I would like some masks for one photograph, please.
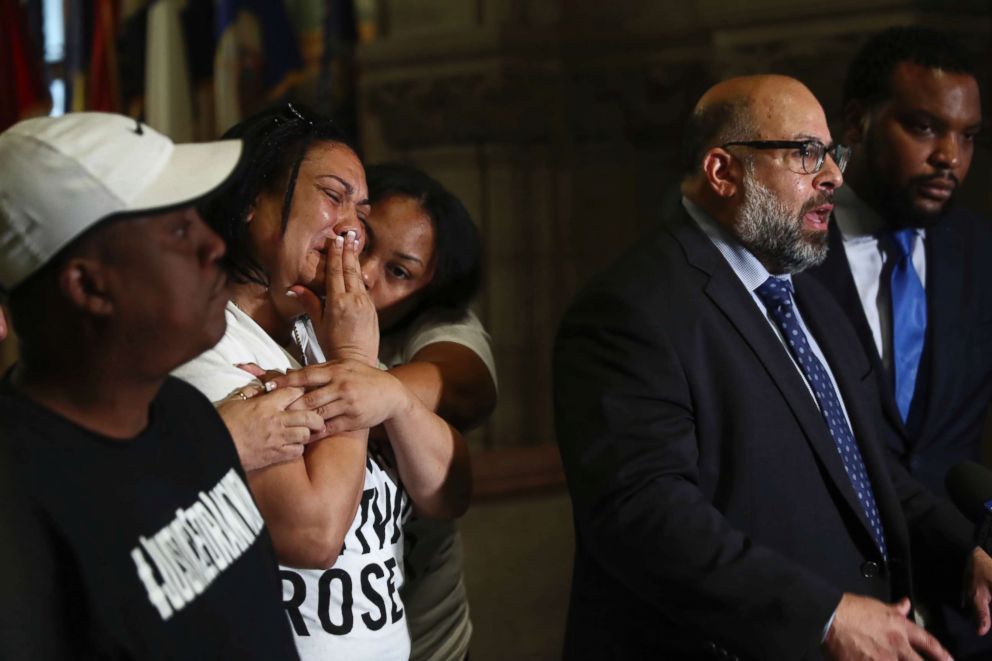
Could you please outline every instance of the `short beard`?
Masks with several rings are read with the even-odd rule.
[[[876,194],[883,216],[893,227],[931,228],[937,224],[956,206],[958,196],[957,189],[937,212],[927,212],[918,208],[912,204],[910,190],[914,187],[921,184],[930,179],[945,178],[953,178],[957,183],[957,178],[952,175],[933,175],[914,178],[905,188],[897,190],[878,190]]]
[[[885,175],[884,159],[878,158],[885,149],[876,145],[876,141],[870,135],[865,144],[865,156],[867,164],[869,186],[883,218],[893,227],[903,227],[926,228],[932,227],[945,217],[957,204],[959,187],[955,190],[945,204],[936,212],[929,212],[919,209],[913,204],[911,191],[917,186],[931,179],[951,179],[959,186],[961,182],[952,172],[943,170],[930,175],[917,176],[901,187],[891,186]]]
[[[821,194],[810,200],[795,214],[753,175],[753,169],[749,164],[745,169],[743,202],[737,214],[736,233],[741,243],[765,265],[769,272],[777,274],[797,273],[822,263],[826,259],[828,248],[828,237],[826,232],[806,232],[802,218],[808,211],[831,201],[832,197],[830,193]]]

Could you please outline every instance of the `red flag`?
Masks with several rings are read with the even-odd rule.
[[[44,81],[41,52],[31,40],[24,11],[17,0],[0,0],[0,24],[5,26],[5,38],[0,41],[0,131],[26,117],[47,114],[51,107],[51,99]]]
[[[93,8],[93,38],[91,43],[89,72],[86,105],[89,110],[113,112],[117,111],[120,105],[118,73],[116,57],[116,28],[118,21],[118,11],[114,0],[95,0]]]

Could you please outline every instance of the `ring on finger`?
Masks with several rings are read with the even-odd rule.
[[[248,386],[246,390],[240,390],[237,394],[241,399],[246,401],[250,399],[259,393],[259,389],[252,386]]]

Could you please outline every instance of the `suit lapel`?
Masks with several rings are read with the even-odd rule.
[[[844,468],[835,443],[803,378],[782,344],[736,275],[713,244],[689,217],[685,217],[683,222],[676,223],[670,230],[685,249],[688,262],[711,276],[704,289],[705,293],[726,316],[731,324],[740,334],[762,364],[792,411],[817,457],[851,509],[864,527],[866,535],[870,535],[868,522]]]
[[[843,244],[843,238],[834,218],[829,227],[829,248],[828,257],[821,266],[814,269],[812,273],[834,296],[846,313],[878,377],[881,404],[885,417],[893,429],[897,431],[904,445],[909,445],[908,436],[895,400],[893,383],[882,362],[873,336],[854,280]],[[901,453],[905,448],[893,448]]]
[[[843,238],[835,220],[829,224],[829,246],[828,257],[816,271],[815,275],[834,296],[843,308],[847,311],[855,331],[864,348],[866,355],[873,357],[881,364],[874,338],[871,332],[851,270],[843,244]]]
[[[833,305],[822,297],[822,292],[815,292],[803,284],[809,276],[795,276],[798,303],[807,326],[815,337],[829,365],[840,392],[854,436],[861,451],[879,509],[886,527],[887,538],[896,535],[905,538],[907,534],[904,529],[900,503],[891,484],[886,467],[887,460],[878,441],[877,430],[873,423],[876,418],[870,409],[873,404],[856,395],[862,391],[861,381],[871,376],[871,366],[866,362],[856,360],[843,339],[849,334],[842,326],[843,321],[830,311]],[[860,517],[860,504],[857,508]]]
[[[941,310],[964,310],[963,291],[964,266],[962,260],[954,256],[962,254],[960,239],[948,223],[940,223],[927,230],[926,252],[927,256],[926,290],[927,304],[927,329],[924,356],[926,364],[919,375],[926,380],[920,385],[909,420],[911,425],[920,421],[915,438],[926,439],[936,436],[936,430],[927,428],[927,423],[941,417],[928,415],[928,408],[939,405],[938,394],[946,391],[945,386],[960,366],[955,354],[958,349],[957,343],[936,341],[936,338],[953,338],[957,331],[952,326],[957,315],[940,314]]]

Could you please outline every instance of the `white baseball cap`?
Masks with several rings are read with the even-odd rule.
[[[236,168],[242,152],[241,140],[179,145],[135,119],[116,114],[88,112],[24,120],[0,134],[0,287],[12,290],[46,263],[70,242],[101,220],[119,213],[153,212],[192,203],[221,185]]]

